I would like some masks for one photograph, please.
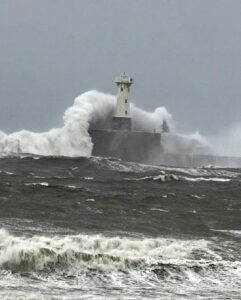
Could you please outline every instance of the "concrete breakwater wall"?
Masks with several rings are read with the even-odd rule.
[[[241,168],[241,157],[224,157],[226,156],[205,155],[178,153],[168,153],[163,150],[161,144],[161,134],[157,133],[133,131],[109,130],[90,130],[89,132],[94,146],[93,147],[92,155],[96,156],[120,158],[125,161],[137,162],[151,164],[158,164],[167,166],[192,168],[214,166],[227,168]]]
[[[159,133],[144,132],[132,131],[108,130],[89,130],[89,133],[92,139],[94,145],[92,155],[97,156],[110,157],[114,157],[119,158],[123,160],[136,162],[147,163],[159,163],[160,159],[161,147],[161,134]]]

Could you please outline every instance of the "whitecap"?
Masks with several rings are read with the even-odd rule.
[[[39,182],[37,183],[25,183],[26,186],[37,186],[38,185],[43,186],[47,186],[45,187],[49,186],[49,183],[45,182]]]
[[[194,182],[206,181],[207,182],[230,182],[231,180],[232,179],[224,178],[213,178],[197,177],[183,177],[184,180]]]
[[[93,177],[84,177],[85,180],[93,180],[95,178]]]
[[[156,208],[150,208],[151,211],[156,211],[165,212],[169,212],[169,210],[162,209]]]
[[[239,235],[237,236],[241,235],[241,230],[231,230],[217,229],[210,229],[213,231],[224,233],[230,234],[233,235]]]
[[[72,189],[77,189],[79,187],[72,185],[68,185],[64,187],[66,187]]]
[[[68,268],[92,268],[104,270],[108,270],[129,269],[138,266],[160,262],[160,256],[164,259],[187,259],[193,251],[200,249],[208,251],[208,242],[204,240],[187,240],[160,238],[148,238],[138,239],[123,237],[106,237],[102,235],[78,235],[58,236],[48,237],[44,236],[22,237],[13,236],[4,230],[0,230],[0,265],[2,268],[19,269],[23,268],[29,270],[44,270],[49,266],[53,267],[64,266]]]

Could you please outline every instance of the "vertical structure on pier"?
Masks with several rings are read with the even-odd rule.
[[[160,161],[161,145],[161,133],[152,132],[138,131],[132,130],[132,120],[130,108],[130,88],[134,80],[124,73],[121,77],[116,78],[115,82],[117,85],[117,99],[112,118],[112,129],[89,129],[89,133],[92,139],[93,147],[92,155],[106,157],[115,157],[127,161],[147,163],[155,163]],[[163,124],[163,128],[167,127],[167,124]]]
[[[118,88],[117,93],[117,101],[112,120],[112,128],[115,130],[131,130],[131,124],[130,103],[129,97],[130,93],[130,87],[133,83],[133,79],[124,73],[120,77],[116,78],[115,83],[116,83]]]

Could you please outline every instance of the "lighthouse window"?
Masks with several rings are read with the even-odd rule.
[[[127,103],[127,99],[125,99],[125,103]]]
[[[127,111],[125,111],[125,115],[127,115]]]
[[[121,91],[123,91],[123,87],[121,87]]]

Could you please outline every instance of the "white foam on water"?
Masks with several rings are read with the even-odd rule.
[[[166,212],[166,213],[170,211],[168,210],[156,208],[150,208],[151,211],[157,211],[162,212]]]
[[[226,230],[222,229],[224,230],[220,229],[212,229],[210,230],[223,233],[227,233],[228,234],[240,236],[241,234],[241,230]]]
[[[168,181],[176,181],[180,180],[180,177],[177,176],[172,174],[159,174],[161,175],[154,176],[153,179],[155,181],[167,182]]]
[[[110,238],[99,235],[94,236],[88,235],[82,235],[58,237],[58,236],[53,237],[35,236],[31,238],[23,237],[14,237],[4,230],[0,230],[0,266],[20,266],[24,263],[34,270],[43,270],[50,264],[54,265],[60,263],[68,267],[88,267],[106,269],[128,269],[132,264],[141,263],[139,264],[159,261],[160,257],[167,259],[174,258],[182,258],[187,257],[193,250],[202,248],[205,249],[209,246],[205,240],[190,240],[186,241],[182,240],[159,238],[135,239],[118,237]]]
[[[7,292],[1,292],[0,290],[0,299],[3,300],[67,300],[68,298],[61,296],[55,297],[57,296],[46,295],[39,293],[18,292],[14,292],[10,290]],[[75,299],[77,299],[76,297]]]
[[[187,299],[196,299],[195,295],[214,299],[219,296],[235,295],[240,290],[241,270],[241,261],[224,260],[219,251],[216,253],[211,242],[204,240],[187,240],[163,238],[149,238],[109,237],[101,235],[90,235],[86,234],[48,237],[42,236],[27,237],[23,236],[18,237],[10,234],[4,230],[0,230],[0,258],[1,274],[0,287],[4,287],[4,279],[6,283],[6,290],[16,287],[17,292],[11,294],[28,296],[32,293],[34,299],[40,299],[34,291],[38,290],[40,295],[44,295],[48,299],[61,299],[62,295],[66,295],[65,299],[84,299],[84,297],[92,299],[129,299],[146,299],[150,298],[158,299],[169,295],[173,299],[180,299],[180,292]],[[28,270],[26,274],[32,274],[28,278],[20,275],[27,266]],[[11,270],[16,270],[12,274]],[[26,293],[21,293],[22,289]]]
[[[132,172],[138,173],[140,172],[144,172],[148,170],[152,170],[159,169],[159,167],[147,165],[139,163],[129,162],[123,161],[119,159],[115,158],[114,158],[93,157],[92,156],[91,160],[101,167],[102,167],[109,170],[121,172],[125,173]]]
[[[45,187],[49,186],[49,183],[47,182],[40,182],[36,183],[25,183],[26,186],[45,186]]]
[[[84,179],[89,181],[94,179],[94,177],[84,177]]]
[[[145,176],[140,178],[136,178],[133,180],[137,181],[141,181],[152,180],[159,182],[166,183],[164,182],[181,181],[200,182],[229,182],[232,180],[229,178],[222,178],[216,177],[218,178],[202,177],[190,177],[167,173],[168,174],[163,173],[163,171],[162,170],[161,174],[154,176]]]
[[[10,175],[10,176],[15,175],[15,173],[6,171],[5,174]]]
[[[240,176],[240,173],[234,171],[221,169],[215,168],[207,168],[209,169],[203,168],[183,168],[167,167],[163,167],[161,168],[165,171],[176,172],[186,174],[192,176],[213,176],[217,177],[222,176],[220,177],[236,178]]]
[[[72,189],[78,189],[78,187],[73,185],[66,185],[65,187]]]
[[[184,180],[192,182],[202,182],[200,181],[209,182],[230,182],[231,180],[232,179],[224,178],[213,178],[197,177],[183,177]]]
[[[201,195],[191,194],[190,196],[197,199],[201,200],[201,199],[205,198],[205,195]]]

